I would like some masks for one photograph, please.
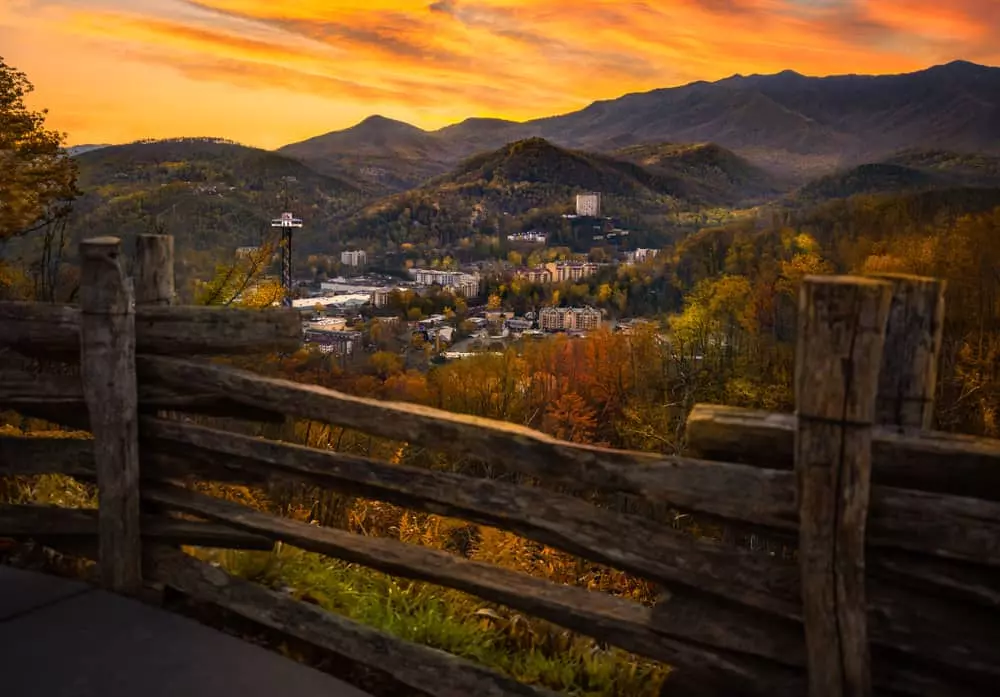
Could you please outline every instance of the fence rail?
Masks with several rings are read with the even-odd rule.
[[[260,549],[278,541],[404,577],[456,588],[676,667],[678,680],[707,694],[840,696],[879,693],[917,695],[986,695],[1000,676],[1000,441],[928,432],[943,309],[943,282],[906,277],[807,277],[801,297],[796,416],[699,405],[687,421],[691,449],[704,460],[569,444],[523,427],[407,404],[379,402],[189,358],[200,355],[291,350],[299,346],[300,321],[293,311],[172,307],[172,239],[142,235],[133,292],[121,271],[116,238],[86,241],[81,308],[0,302],[0,343],[23,353],[80,365],[80,374],[0,370],[0,406],[90,431],[94,436],[51,439],[0,436],[0,475],[65,474],[98,483],[98,511],[0,505],[0,535],[71,544],[97,558],[107,587],[132,594],[151,578],[296,638],[388,672],[403,683],[432,694],[547,694],[460,659],[415,646],[238,579],[169,547],[174,544]],[[255,486],[288,480],[492,526],[663,585],[666,593],[654,607],[472,561],[446,552],[280,518],[183,487],[185,481],[214,481]],[[515,483],[385,463],[375,459],[255,438],[167,417],[167,411],[277,422],[290,415],[472,457],[517,475]],[[620,513],[593,503],[593,493],[622,495],[769,534],[798,549],[793,560],[692,537],[648,516]]]

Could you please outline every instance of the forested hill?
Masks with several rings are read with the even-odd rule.
[[[489,233],[499,225],[512,232],[539,226],[555,234],[558,240],[568,224],[561,216],[574,210],[575,195],[589,190],[602,192],[603,213],[643,234],[662,235],[684,214],[692,214],[704,208],[746,205],[763,199],[763,192],[775,193],[773,178],[734,154],[710,143],[685,147],[673,144],[649,145],[642,151],[605,154],[565,149],[540,138],[529,138],[468,158],[450,172],[433,179],[420,187],[375,201],[349,220],[341,231],[347,239],[373,239],[388,231],[390,244],[418,243],[437,238],[447,245],[478,231]],[[653,159],[652,166],[645,166],[643,159]]]
[[[960,154],[937,150],[926,151],[912,150],[899,153],[881,162],[863,165],[824,176],[810,182],[795,192],[793,199],[806,203],[810,203],[862,194],[909,192],[967,187],[974,188],[1000,188],[1000,157],[983,154]]]
[[[184,250],[229,254],[238,246],[257,244],[272,219],[282,212],[286,185],[295,214],[309,218],[312,228],[328,225],[363,202],[362,193],[350,183],[318,173],[294,159],[276,153],[213,139],[178,139],[106,147],[79,155],[80,187],[85,194],[76,202],[71,227],[74,239],[83,235],[112,234],[128,236],[157,225],[167,228]]]

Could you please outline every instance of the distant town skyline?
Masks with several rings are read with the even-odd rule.
[[[268,148],[350,126],[375,113],[431,130],[476,115],[522,120],[563,113],[627,93],[751,73],[772,73],[790,69],[809,75],[907,72],[958,59],[993,65],[1000,63],[1000,3],[995,0],[674,0],[655,2],[613,0],[348,0],[341,2],[318,0],[3,0],[0,4],[0,44],[4,61],[26,72],[37,88],[31,106],[50,109],[49,126],[67,132],[70,145],[180,136],[217,136]]]

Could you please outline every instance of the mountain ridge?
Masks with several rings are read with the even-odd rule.
[[[419,178],[442,174],[466,157],[526,138],[541,137],[562,147],[605,153],[632,145],[661,142],[714,142],[773,172],[807,178],[833,172],[839,168],[876,161],[898,151],[934,143],[935,147],[958,152],[984,151],[1000,154],[1000,68],[960,60],[914,72],[889,75],[836,75],[812,78],[790,70],[768,75],[735,75],[715,82],[697,81],[685,85],[625,94],[614,99],[599,100],[573,112],[524,121],[473,117],[432,131],[380,116],[371,117],[347,129],[333,131],[278,149],[320,169],[343,176],[358,166],[361,151],[387,168],[395,157],[406,171],[398,183],[407,189],[420,182]],[[373,118],[386,134],[401,133],[397,142],[364,136]]]

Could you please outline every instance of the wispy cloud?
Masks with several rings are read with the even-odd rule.
[[[40,100],[51,106],[54,125],[72,129],[72,138],[111,140],[142,127],[156,136],[188,132],[214,132],[222,124],[242,140],[274,146],[299,135],[347,126],[362,115],[376,111],[432,128],[473,114],[524,119],[579,108],[593,100],[700,79],[717,79],[734,73],[771,72],[789,68],[808,74],[905,71],[958,58],[1000,63],[1000,2],[994,0],[544,0],[143,0],[6,0],[0,6],[0,30],[5,58],[35,76]],[[260,133],[262,120],[272,109],[288,116]],[[114,120],[102,110],[87,114],[84,104],[114,104]],[[151,114],[148,100],[129,99],[139,92],[169,106]],[[269,104],[249,115],[245,107],[259,99]],[[156,75],[155,81],[138,78],[138,65]]]

